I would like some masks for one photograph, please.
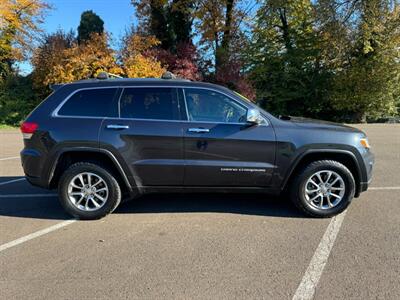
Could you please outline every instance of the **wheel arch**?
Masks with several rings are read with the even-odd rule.
[[[56,154],[48,178],[48,186],[52,188],[56,187],[63,171],[71,165],[77,162],[88,162],[95,163],[106,168],[115,175],[120,182],[125,184],[121,188],[126,190],[129,194],[133,192],[133,186],[128,177],[125,171],[118,160],[110,151],[103,149],[99,149],[87,147],[75,147],[73,148],[66,148]]]
[[[349,169],[353,176],[355,181],[356,186],[355,197],[359,196],[361,187],[362,175],[359,163],[355,154],[350,151],[346,150],[332,149],[315,149],[313,150],[308,150],[298,157],[286,176],[282,186],[280,190],[285,191],[290,185],[290,183],[294,176],[303,168],[310,163],[314,161],[323,160],[334,160],[345,165]]]

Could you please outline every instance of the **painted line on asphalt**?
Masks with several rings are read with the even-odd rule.
[[[4,195],[0,195],[0,198],[21,198],[30,197],[28,198],[37,197],[56,197],[59,195],[55,194],[8,194]]]
[[[313,299],[314,295],[325,266],[327,262],[331,251],[341,226],[344,219],[347,211],[343,212],[343,213],[332,218],[317,248],[303,277],[301,282],[296,291],[293,297],[293,300],[298,300]]]
[[[21,244],[44,235],[62,228],[71,224],[77,221],[77,220],[73,219],[75,220],[68,220],[54,225],[44,229],[37,231],[33,233],[17,239],[13,241],[0,245],[0,252],[13,247]]]
[[[16,179],[4,182],[0,182],[0,186],[16,182],[25,180],[25,178],[20,178]]]
[[[15,159],[19,159],[20,157],[21,156],[16,156],[14,157],[0,158],[0,161],[10,160]]]
[[[400,190],[400,187],[372,187],[368,188],[368,192],[370,190]]]

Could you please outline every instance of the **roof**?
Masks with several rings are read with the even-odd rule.
[[[75,88],[92,87],[115,86],[131,86],[139,85],[162,86],[168,86],[172,85],[176,86],[199,87],[206,87],[223,90],[228,90],[225,87],[209,83],[197,81],[192,81],[184,79],[172,79],[150,78],[113,78],[111,79],[88,79],[76,81],[70,83],[66,83],[62,85],[57,84],[53,86],[57,89],[62,86],[70,86]]]

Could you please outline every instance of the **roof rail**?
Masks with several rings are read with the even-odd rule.
[[[166,80],[174,79],[178,79],[176,78],[178,77],[171,72],[167,71],[163,73],[161,77],[161,79],[168,79]]]
[[[113,78],[121,78],[123,77],[112,73],[106,72],[99,72],[96,78],[100,80],[108,79]]]

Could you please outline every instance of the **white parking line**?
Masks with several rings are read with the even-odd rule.
[[[48,233],[52,232],[61,228],[69,225],[77,221],[78,220],[69,220],[62,222],[49,227],[38,231],[15,240],[2,245],[0,245],[0,252],[13,247],[21,244],[28,241],[44,235]]]
[[[367,189],[369,190],[400,190],[400,187],[371,187],[369,188]]]
[[[20,157],[21,156],[16,156],[14,157],[0,158],[0,161],[9,160],[15,159],[19,159]]]
[[[0,195],[0,198],[21,198],[30,197],[28,198],[37,197],[54,197],[59,196],[56,194],[8,194],[4,195]]]
[[[301,282],[296,291],[294,297],[293,295],[293,300],[300,300],[313,299],[317,286],[322,274],[339,231],[346,214],[346,210],[345,212],[332,218],[317,248],[303,277]]]
[[[0,182],[0,186],[15,182],[22,181],[26,179],[24,178],[18,178],[20,179],[16,179],[4,182]]]

